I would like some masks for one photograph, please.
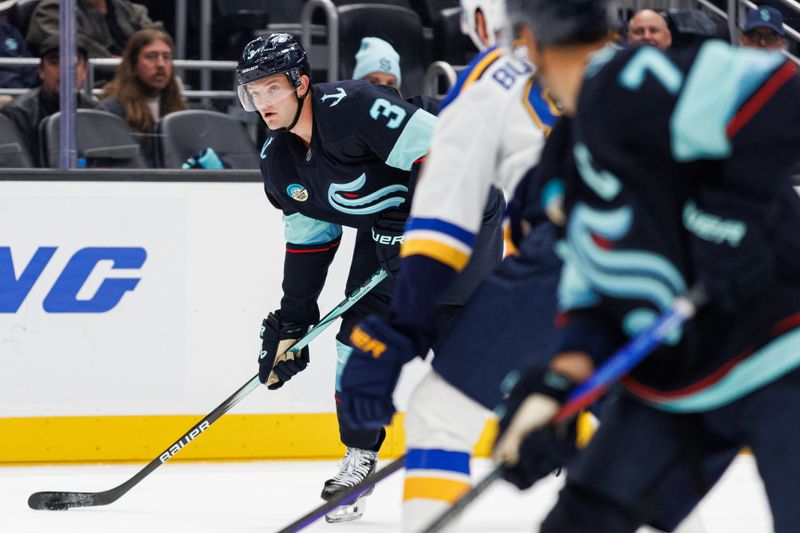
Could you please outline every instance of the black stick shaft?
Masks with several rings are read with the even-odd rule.
[[[48,510],[67,509],[71,507],[99,506],[113,503],[160,466],[172,458],[222,416],[258,387],[260,383],[257,374],[197,423],[131,478],[114,488],[100,492],[59,492],[55,491],[34,493],[29,497],[28,504],[30,508],[38,510]],[[380,269],[349,295],[301,338],[291,349],[300,350],[310,342],[369,291],[386,278],[387,274],[383,269]]]

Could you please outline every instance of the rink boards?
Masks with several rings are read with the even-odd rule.
[[[0,181],[0,436],[0,463],[95,461],[136,461],[151,458],[255,374],[261,318],[280,304],[284,241],[281,214],[267,203],[258,173],[213,174],[192,172],[162,176],[166,182],[106,181],[132,177],[98,173],[88,175],[92,181],[35,181],[36,175],[22,176],[19,181]],[[331,458],[340,454],[334,413],[333,392],[335,360],[334,326],[312,344],[310,368],[281,391],[256,390],[229,414],[175,458],[179,459]],[[342,299],[353,235],[346,233],[319,304],[323,314]],[[386,455],[402,454],[402,432],[394,430],[387,442]],[[403,406],[406,392],[423,370],[420,364],[402,384],[397,402]]]

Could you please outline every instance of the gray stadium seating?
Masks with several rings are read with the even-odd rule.
[[[91,109],[78,109],[76,115],[77,147],[79,159],[86,159],[86,167],[115,168],[148,168],[147,163],[140,145],[134,136],[128,123],[118,116],[107,112]],[[57,168],[59,161],[60,113],[55,113],[40,123],[41,162],[44,167]]]
[[[26,140],[11,120],[4,115],[0,115],[0,168],[30,168],[34,167],[33,160],[26,147]]]
[[[257,169],[259,165],[258,150],[240,122],[229,116],[215,111],[197,110],[186,110],[172,113],[161,118],[156,125],[157,137],[157,160],[160,167],[167,168],[179,168],[190,157],[209,147],[213,148],[222,160],[234,169]]]

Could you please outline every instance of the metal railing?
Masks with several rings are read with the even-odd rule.
[[[446,95],[448,90],[456,83],[457,72],[464,68],[463,66],[459,67],[455,67],[444,61],[435,61],[425,71],[423,82],[423,94],[436,97],[442,97]],[[439,89],[444,85],[447,89],[443,94]]]
[[[232,87],[235,87],[235,68],[238,62],[232,61],[225,61],[183,60],[175,59],[173,63],[174,68],[180,70],[198,70],[209,73],[213,71],[230,71],[232,76]],[[88,60],[88,75],[83,87],[84,94],[98,95],[103,92],[99,89],[93,89],[96,70],[113,70],[120,64],[121,60],[116,58],[93,58]],[[236,99],[236,94],[235,90],[217,91],[201,88],[200,90],[187,89],[183,91],[185,97],[195,99]],[[33,67],[39,65],[40,60],[36,58],[0,58],[0,67],[10,67],[14,68]],[[0,95],[16,95],[23,94],[30,89],[22,89],[0,88]]]
[[[312,21],[314,13],[319,9],[323,10],[326,18],[327,34],[327,82],[338,81],[339,53],[339,34],[338,13],[336,7],[331,0],[309,0],[303,7],[301,14],[301,21],[302,31],[301,44],[310,53],[312,46]]]

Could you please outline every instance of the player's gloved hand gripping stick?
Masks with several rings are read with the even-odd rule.
[[[132,477],[118,486],[102,492],[38,492],[31,495],[28,500],[29,507],[38,510],[64,510],[73,507],[101,506],[113,503],[157,468],[174,456],[250,393],[261,385],[259,376],[255,375],[221,404],[192,427],[177,440]],[[383,269],[379,269],[359,287],[350,294],[293,345],[289,349],[295,353],[300,352],[315,338],[356,302],[387,277],[387,273]]]
[[[551,424],[563,423],[575,416],[583,409],[590,405],[606,392],[613,383],[626,374],[653,351],[679,327],[694,316],[698,307],[704,304],[707,298],[704,290],[700,287],[694,287],[687,296],[676,298],[671,307],[661,315],[657,321],[618,350],[586,380],[574,389],[568,396],[566,401],[550,420]],[[423,533],[433,533],[441,531],[494,482],[502,477],[504,466],[501,462],[496,467],[427,527]]]

